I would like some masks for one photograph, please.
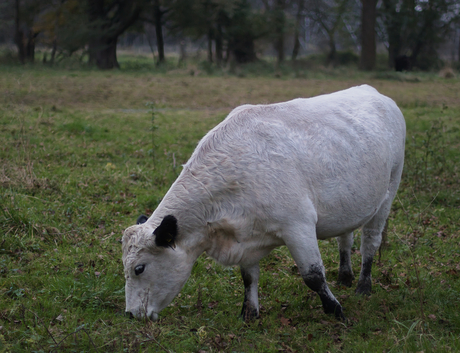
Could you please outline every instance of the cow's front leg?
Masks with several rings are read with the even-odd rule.
[[[346,320],[341,306],[330,290],[326,282],[325,271],[321,258],[316,235],[316,229],[314,225],[304,225],[302,226],[294,227],[285,238],[285,242],[295,261],[298,267],[299,271],[307,286],[318,294],[322,302],[325,313],[329,314],[333,314],[339,319]]]
[[[353,232],[349,232],[337,237],[340,259],[339,271],[337,283],[346,287],[350,287],[355,277],[353,273],[351,262],[351,250],[353,243]]]
[[[241,273],[245,289],[243,306],[241,313],[243,320],[248,321],[259,317],[258,289],[259,269],[259,265],[258,264],[248,267],[240,266]]]

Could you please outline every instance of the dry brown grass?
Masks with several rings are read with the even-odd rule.
[[[33,163],[29,163],[28,165],[24,166],[18,166],[6,160],[0,160],[1,165],[0,170],[0,186],[6,188],[19,185],[23,186],[27,188],[33,188],[38,182],[38,181],[33,171]]]
[[[145,109],[145,102],[154,101],[158,107],[197,109],[207,108],[229,110],[239,105],[248,103],[259,104],[278,102],[300,97],[308,97],[331,92],[366,83],[371,85],[392,98],[401,106],[410,106],[422,102],[429,106],[445,105],[452,106],[460,106],[460,81],[455,79],[447,81],[436,79],[423,80],[419,82],[398,82],[363,77],[354,79],[336,80],[289,79],[257,78],[176,76],[172,74],[152,75],[135,75],[122,73],[84,72],[77,75],[65,72],[61,75],[39,74],[25,71],[20,75],[16,73],[4,73],[0,78],[2,93],[0,100],[4,103],[22,104],[31,107],[45,107],[87,109]]]

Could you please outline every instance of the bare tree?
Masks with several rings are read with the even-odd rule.
[[[216,62],[219,66],[223,59],[224,49],[226,45],[227,59],[239,63],[243,63],[256,60],[255,45],[255,40],[260,37],[261,29],[264,25],[258,13],[253,10],[250,0],[175,0],[173,8],[171,11],[171,25],[170,30],[176,33],[189,36],[195,39],[200,39],[205,38],[207,42],[207,58],[209,62]],[[214,57],[213,44],[215,44],[215,55]]]
[[[307,16],[324,31],[328,39],[329,51],[327,58],[327,64],[334,64],[336,61],[337,52],[336,45],[336,34],[340,26],[343,25],[342,17],[347,10],[349,0],[307,0],[306,11]]]
[[[159,65],[165,61],[164,50],[163,24],[163,17],[168,10],[162,10],[160,5],[160,0],[153,0],[153,13],[155,28],[156,38],[157,42],[158,58]]]
[[[262,0],[265,7],[267,14],[266,16],[271,25],[269,32],[271,32],[273,40],[274,48],[277,53],[277,65],[284,61],[285,55],[285,34],[287,25],[286,12],[288,5],[288,0]]]
[[[361,54],[360,61],[360,68],[363,70],[367,70],[369,71],[375,69],[376,59],[376,34],[375,30],[376,22],[376,0],[362,0],[361,34],[362,44]]]
[[[158,60],[157,64],[159,65],[165,62],[164,37],[164,28],[166,20],[165,17],[170,12],[172,4],[175,2],[173,1],[157,0],[150,0],[146,2],[143,13],[139,19],[154,26],[155,32],[156,44],[158,55]],[[150,39],[149,42],[150,45]]]
[[[35,58],[35,42],[39,32],[34,27],[36,16],[47,5],[47,1],[34,0],[14,0],[14,2],[9,5],[14,7],[15,31],[15,36],[14,40],[18,50],[18,56],[21,63],[25,63],[28,62],[33,63]]]
[[[299,53],[300,47],[300,38],[299,40],[300,32],[301,22],[304,16],[303,13],[305,4],[305,0],[297,0],[296,7],[297,7],[296,12],[296,16],[294,32],[294,44],[291,59],[293,61],[295,61]]]

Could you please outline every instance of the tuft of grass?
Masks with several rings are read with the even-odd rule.
[[[243,78],[214,73],[215,77],[191,75],[187,72],[155,71],[155,75],[143,69],[107,72],[37,68],[1,67],[0,84],[6,92],[0,99],[0,305],[0,351],[23,352],[197,352],[280,352],[432,351],[441,352],[460,351],[460,315],[456,306],[460,299],[459,198],[459,82],[426,75],[418,82],[391,80],[325,68],[320,79],[306,68],[304,78],[296,78],[288,71],[277,78],[267,73],[264,78],[248,72]],[[225,117],[232,108],[243,103],[267,103],[330,92],[366,82],[395,99],[402,108],[407,121],[406,163],[399,193],[391,213],[387,248],[373,267],[373,294],[368,297],[354,296],[354,289],[336,285],[339,257],[335,241],[321,241],[320,246],[330,288],[343,305],[349,323],[341,323],[323,313],[319,297],[305,286],[287,249],[280,247],[261,261],[260,290],[261,318],[247,324],[238,318],[243,298],[243,286],[238,267],[221,267],[204,254],[199,258],[185,287],[156,323],[131,320],[124,316],[124,283],[120,240],[123,229],[133,224],[139,214],[151,214],[178,175],[201,137]],[[356,275],[360,271],[359,236],[358,231],[353,248],[352,266]]]

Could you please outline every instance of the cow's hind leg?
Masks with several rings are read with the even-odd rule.
[[[364,225],[362,230],[360,251],[362,256],[362,261],[361,270],[356,292],[358,294],[370,295],[372,287],[371,269],[372,269],[373,258],[381,243],[383,230],[390,211],[392,199],[387,199],[373,218]]]
[[[316,229],[314,225],[305,225],[302,227],[292,227],[288,234],[283,238],[298,267],[299,271],[307,286],[318,294],[322,302],[325,313],[329,314],[333,314],[339,319],[346,320],[341,306],[330,290],[326,282],[325,271],[322,261],[316,237]]]
[[[352,281],[354,280],[354,276],[351,263],[351,250],[353,243],[353,232],[349,232],[342,235],[337,238],[339,250],[340,260],[339,271],[337,283],[344,286],[349,287],[352,285]]]
[[[241,273],[244,285],[245,291],[244,296],[244,300],[241,314],[242,318],[246,321],[260,317],[259,316],[258,289],[259,269],[259,264],[252,265],[254,266],[246,267],[240,266]]]

